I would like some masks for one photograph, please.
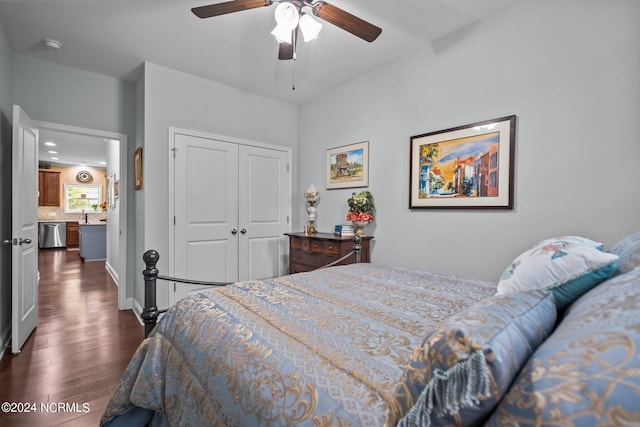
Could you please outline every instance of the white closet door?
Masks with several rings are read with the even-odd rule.
[[[198,280],[213,281],[238,281],[238,145],[212,139],[176,133],[174,138],[175,158],[174,209],[175,213],[174,256],[174,273],[176,277]],[[173,303],[199,287],[177,283],[174,293],[170,292],[169,303]]]
[[[289,229],[288,220],[290,201],[289,174],[287,168],[288,152],[266,148],[241,145],[239,152],[239,224],[240,228],[239,239],[239,280],[259,279],[279,276],[284,273],[285,254],[287,250],[286,240],[283,234]]]

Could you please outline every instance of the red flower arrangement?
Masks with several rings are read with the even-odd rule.
[[[370,222],[374,220],[374,216],[375,215],[364,212],[355,212],[349,211],[346,216],[347,221],[358,222]]]
[[[349,210],[346,217],[347,221],[358,222],[372,222],[374,219],[375,208],[372,194],[368,191],[364,190],[357,194],[352,192],[352,196],[348,200]]]

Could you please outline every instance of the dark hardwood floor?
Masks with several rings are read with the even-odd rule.
[[[18,355],[12,355],[9,347],[0,362],[0,402],[9,402],[35,404],[37,413],[0,413],[0,426],[97,426],[104,409],[133,353],[143,338],[143,328],[130,310],[120,312],[117,308],[117,287],[105,269],[103,261],[82,262],[77,251],[68,251],[64,249],[46,249],[39,252],[39,324]],[[52,411],[48,413],[42,412],[42,405]]]

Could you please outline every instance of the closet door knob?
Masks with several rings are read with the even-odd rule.
[[[243,228],[240,230],[241,234],[244,234],[242,235],[246,234],[247,230]]]
[[[238,231],[238,230],[234,228],[234,229],[231,230],[231,234],[234,235],[236,235]]]

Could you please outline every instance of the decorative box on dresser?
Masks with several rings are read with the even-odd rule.
[[[352,236],[348,237],[344,237],[330,233],[318,233],[311,235],[300,233],[285,233],[289,238],[290,259],[289,260],[289,274],[309,271],[331,263],[343,257],[353,250],[354,246],[354,239]],[[370,240],[374,237],[370,236],[362,236],[361,245],[361,262],[370,262]],[[353,256],[341,261],[340,265],[352,264],[355,260]]]

